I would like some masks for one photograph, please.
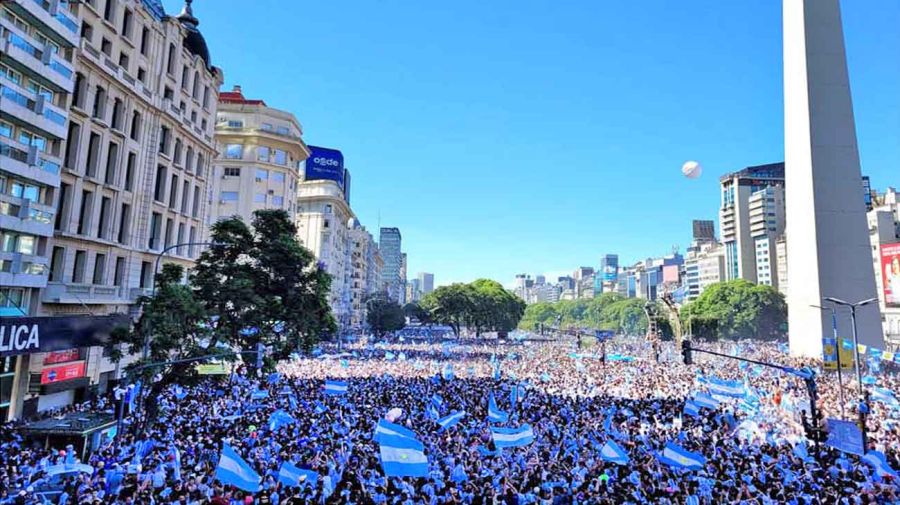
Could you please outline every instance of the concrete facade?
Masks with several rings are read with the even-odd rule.
[[[405,294],[401,295],[401,291],[405,289],[401,282],[402,254],[401,250],[402,244],[402,237],[399,228],[380,228],[379,247],[384,262],[384,266],[382,272],[382,283],[386,291],[389,298],[399,303]]]
[[[856,302],[877,296],[866,223],[865,206],[859,195],[863,192],[839,0],[783,0],[785,136],[785,162],[788,167],[786,183],[791,192],[786,205],[788,226],[787,256],[790,281],[788,293],[790,345],[793,356],[821,357],[823,334],[831,334],[830,314],[811,305],[822,305],[822,297],[835,297],[850,302]],[[879,310],[876,303],[857,310],[858,335],[861,343],[883,349],[884,340]],[[842,336],[851,336],[850,319],[845,316],[838,318],[838,333]]]

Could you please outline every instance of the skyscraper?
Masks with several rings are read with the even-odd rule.
[[[600,267],[598,277],[598,282],[600,286],[600,292],[612,292],[616,291],[616,287],[618,276],[619,266],[617,254],[606,254],[601,259]]]
[[[783,0],[783,17],[785,152],[790,193],[786,201],[788,227],[787,253],[789,282],[788,297],[791,354],[821,358],[823,334],[830,333],[831,315],[813,306],[823,304],[823,297],[832,297],[853,303],[876,297],[876,289],[864,202],[858,195],[863,191],[839,0]],[[883,350],[883,331],[878,304],[870,304],[855,311],[860,343]],[[849,317],[838,317],[838,335],[852,335]]]
[[[750,200],[755,193],[770,187],[785,187],[785,166],[784,162],[765,165],[748,167],[735,173],[728,174],[720,178],[721,192],[720,225],[722,239],[725,249],[726,280],[745,279],[757,283],[757,270],[755,244],[753,238],[756,231],[751,225],[751,215],[759,209],[751,211]],[[784,221],[782,212],[781,223],[772,225],[783,229]],[[774,251],[774,245],[770,248]]]
[[[404,289],[401,282],[402,255],[401,248],[402,238],[399,228],[380,228],[379,247],[384,263],[382,271],[382,284],[390,299],[399,303],[402,299],[401,290]]]
[[[693,240],[697,242],[709,242],[715,240],[714,220],[693,220],[692,225],[693,232],[692,235]]]
[[[419,288],[423,296],[431,293],[434,289],[434,275],[430,273],[421,272],[418,274]]]

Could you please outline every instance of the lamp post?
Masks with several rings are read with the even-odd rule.
[[[854,345],[854,360],[855,368],[859,389],[859,413],[863,442],[863,453],[867,452],[867,439],[866,416],[868,409],[868,404],[862,381],[858,336],[856,318],[856,309],[874,302],[878,302],[878,298],[870,298],[854,303],[849,302],[832,297],[825,297],[824,300],[834,304],[849,307],[851,316],[852,333]]]
[[[828,308],[817,305],[812,305],[810,306],[822,310],[830,310],[832,317],[833,334],[835,344],[836,364],[839,386],[839,390],[841,413],[841,419],[846,420],[845,411],[845,401],[842,377],[842,366],[840,352],[841,347],[838,336],[836,314],[836,310],[833,306]]]

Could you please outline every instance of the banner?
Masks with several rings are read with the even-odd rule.
[[[217,363],[215,364],[202,364],[196,365],[196,368],[198,375],[226,375],[230,372],[226,368],[224,363]]]
[[[76,361],[80,359],[80,350],[76,348],[62,351],[55,351],[48,353],[44,360],[44,365],[63,363],[71,361]]]
[[[852,370],[855,354],[852,348],[848,349],[845,346],[839,345],[841,339],[837,340],[833,337],[825,337],[823,340],[823,368],[826,370],[837,370],[838,355],[840,357],[841,370]]]
[[[883,293],[886,306],[896,307],[900,305],[900,243],[894,243],[892,244],[883,244],[880,246],[883,287]]]
[[[39,317],[27,318],[0,318],[0,357],[41,352],[64,351],[79,347],[99,346],[107,342],[113,329],[120,326],[130,326],[128,316],[122,315],[106,316]]]
[[[61,365],[43,368],[41,374],[40,384],[44,385],[73,379],[83,377],[86,371],[86,365],[84,361],[77,361],[79,362],[68,363]]]

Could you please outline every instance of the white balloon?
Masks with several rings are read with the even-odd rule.
[[[700,177],[702,173],[702,166],[698,162],[694,161],[688,161],[683,164],[682,171],[683,175],[690,179],[696,179]]]

